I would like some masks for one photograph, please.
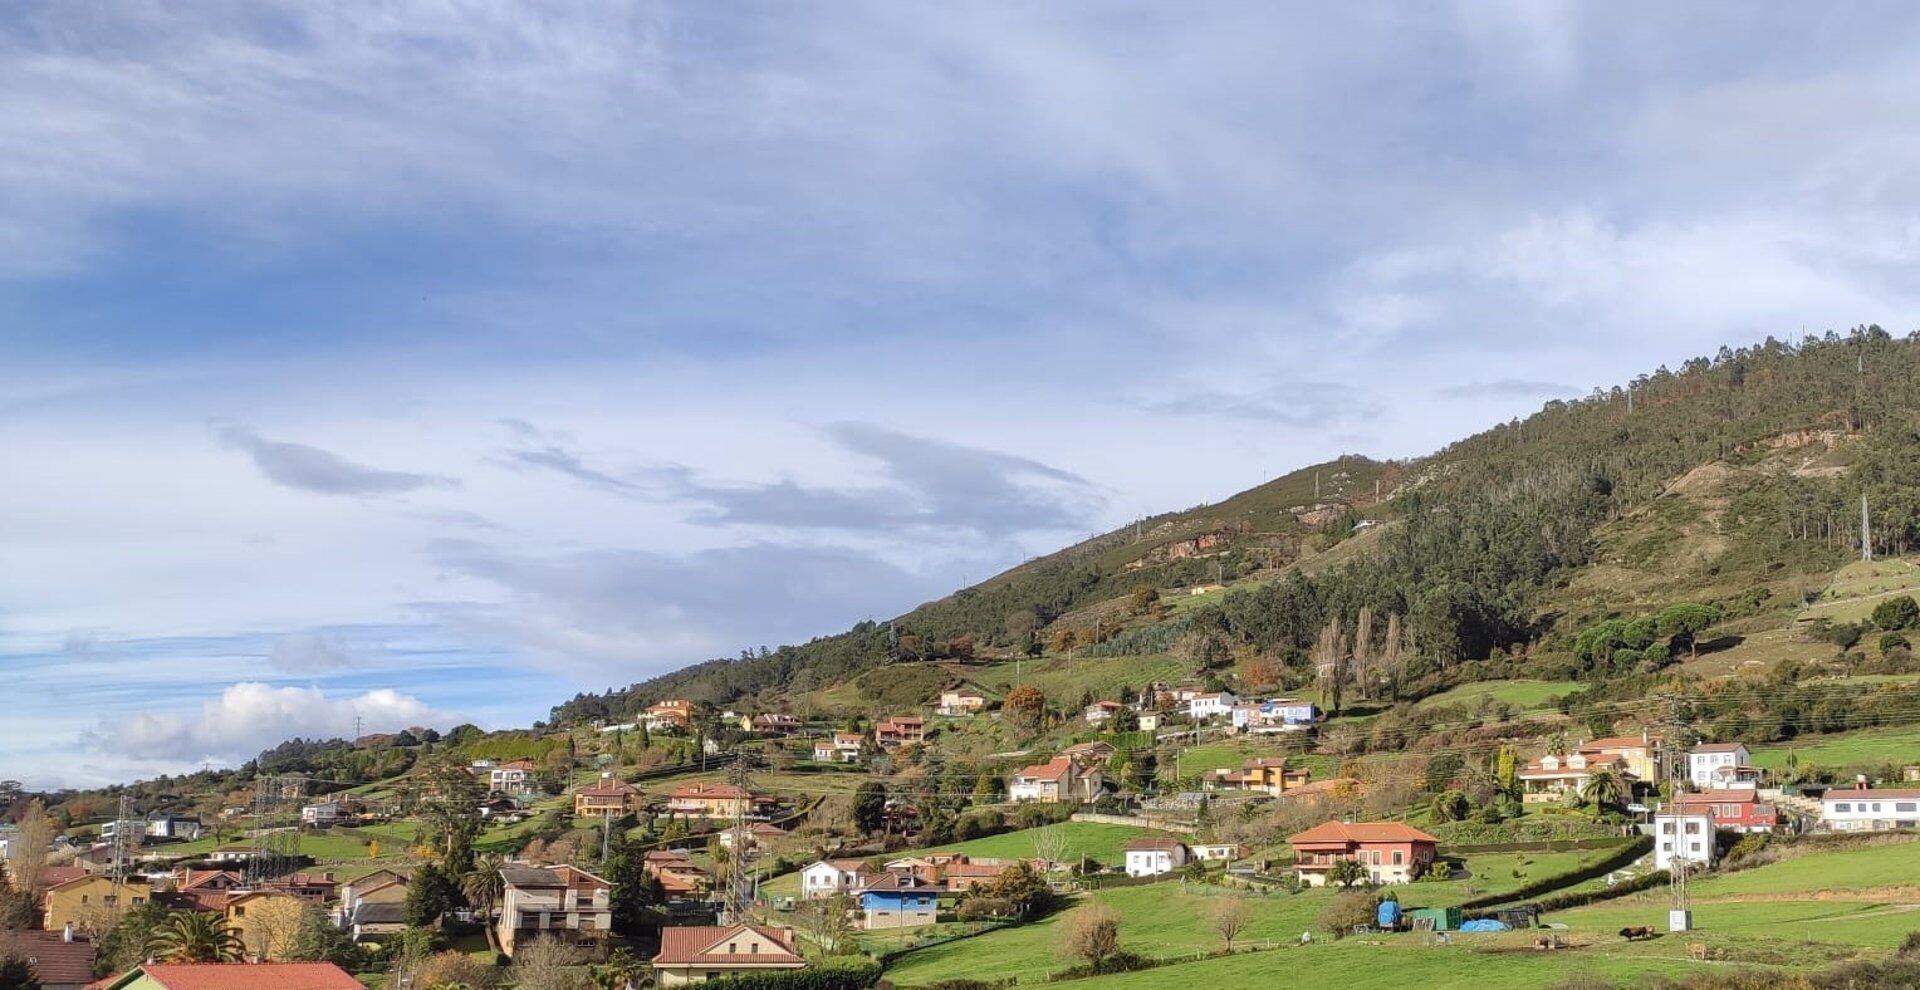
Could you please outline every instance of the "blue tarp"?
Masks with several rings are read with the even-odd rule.
[[[1399,923],[1401,916],[1401,908],[1397,901],[1388,900],[1380,903],[1377,909],[1377,925],[1382,928],[1393,928]]]
[[[1492,919],[1481,919],[1464,922],[1460,925],[1459,930],[1465,933],[1480,933],[1503,932],[1510,930],[1509,926],[1502,922]]]

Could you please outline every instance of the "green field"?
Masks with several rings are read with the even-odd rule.
[[[1099,697],[1115,698],[1122,687],[1130,686],[1139,691],[1155,681],[1178,681],[1186,674],[1182,665],[1167,656],[1082,657],[1069,660],[1065,655],[1054,655],[1017,663],[1003,663],[970,671],[968,676],[990,693],[1003,695],[1019,683],[1035,687],[1052,700],[1078,699],[1083,692],[1090,691]]]
[[[1070,985],[1085,990],[1190,990],[1195,987],[1337,987],[1343,990],[1394,990],[1469,987],[1479,990],[1534,990],[1576,977],[1601,978],[1629,984],[1650,976],[1674,976],[1703,965],[1686,962],[1683,949],[1673,942],[1665,946],[1668,956],[1634,945],[1615,950],[1573,950],[1544,954],[1483,936],[1456,936],[1453,946],[1425,945],[1415,937],[1402,935],[1383,939],[1356,939],[1200,960],[1139,972],[1075,981]]]
[[[1309,753],[1287,753],[1274,739],[1246,738],[1230,738],[1178,748],[1178,762],[1164,757],[1159,768],[1163,774],[1172,775],[1177,771],[1181,778],[1192,778],[1214,770],[1240,768],[1246,760],[1288,755],[1292,767],[1304,767],[1311,771],[1313,780],[1325,779],[1335,775],[1339,763],[1335,757]]]
[[[1140,836],[1166,834],[1132,826],[1082,822],[1064,822],[1049,828],[1057,831],[1063,850],[1062,860],[1071,862],[1085,857],[1109,866],[1123,865],[1125,842]],[[1017,831],[936,847],[940,851],[957,851],[977,859],[1011,859],[1032,858],[1036,856],[1035,838],[1040,829]]]
[[[1901,764],[1920,762],[1920,726],[1890,726],[1822,736],[1805,736],[1787,743],[1762,747],[1753,753],[1753,764],[1772,770],[1784,769],[1787,753],[1795,753],[1802,768],[1812,765],[1835,767],[1888,763]]]
[[[1211,886],[1169,881],[1146,886],[1114,889],[1086,895],[1120,914],[1123,944],[1139,954],[1162,957],[1209,950],[1218,943],[1208,924],[1207,906],[1220,897],[1245,896],[1251,908],[1251,921],[1238,940],[1245,944],[1292,942],[1305,930],[1319,931],[1317,916],[1335,894],[1323,889],[1294,894],[1242,895]],[[912,953],[888,971],[888,979],[899,984],[925,983],[961,977],[1034,980],[1062,967],[1056,944],[1066,911],[1035,923]],[[1609,850],[1555,853],[1508,853],[1471,857],[1466,862],[1471,876],[1463,880],[1415,883],[1394,889],[1406,907],[1449,906],[1482,894],[1511,890],[1605,857]]]
[[[1522,680],[1513,680],[1476,682],[1461,685],[1444,692],[1422,699],[1414,707],[1428,707],[1444,705],[1458,705],[1477,706],[1483,698],[1496,702],[1504,702],[1518,709],[1525,710],[1544,707],[1554,700],[1582,688],[1581,683],[1566,681]]]

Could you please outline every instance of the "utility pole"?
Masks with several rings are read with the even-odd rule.
[[[357,711],[354,718],[354,730],[353,741],[356,742],[363,736],[364,719]]]

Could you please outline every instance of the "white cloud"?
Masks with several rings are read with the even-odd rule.
[[[197,715],[137,711],[101,720],[92,742],[113,756],[169,765],[209,760],[227,763],[246,759],[282,740],[295,737],[328,738],[351,737],[357,716],[369,732],[393,731],[415,725],[446,727],[459,721],[453,714],[437,711],[417,698],[388,690],[373,690],[355,697],[331,697],[318,688],[278,687],[258,682],[241,682],[203,703]]]

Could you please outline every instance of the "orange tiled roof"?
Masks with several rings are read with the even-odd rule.
[[[1414,827],[1398,822],[1378,822],[1352,823],[1329,821],[1294,835],[1289,841],[1296,844],[1346,842],[1350,843],[1417,842],[1438,843],[1437,838]]]
[[[798,954],[790,937],[784,931],[757,925],[739,924],[731,926],[672,926],[661,929],[661,950],[652,960],[655,965],[730,964],[734,965],[751,964],[793,967],[804,965],[804,961]],[[726,953],[724,944],[728,938],[749,930],[774,944],[779,949],[775,952],[750,954]]]

